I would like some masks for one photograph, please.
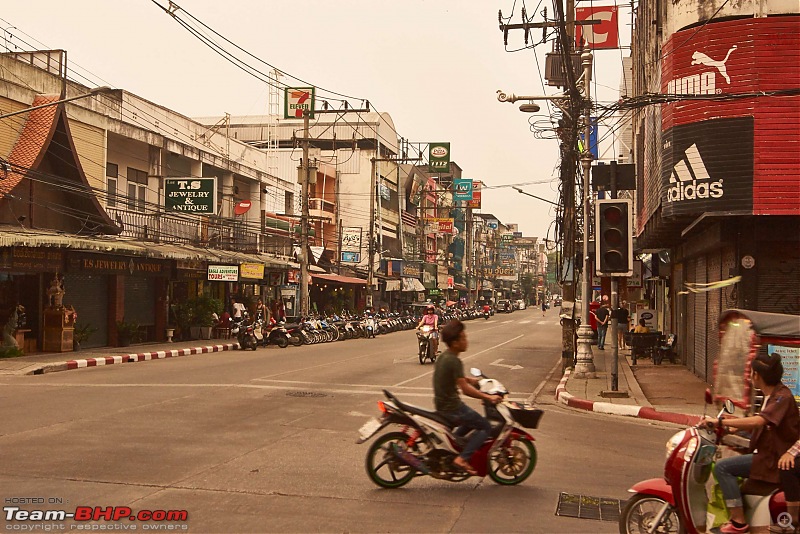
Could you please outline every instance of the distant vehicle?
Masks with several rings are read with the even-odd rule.
[[[526,305],[524,301],[524,300],[520,300],[522,299],[516,301],[517,309],[521,310],[525,310],[526,309]]]
[[[558,296],[558,295],[553,298],[553,306],[561,306],[562,304],[562,300],[561,296]]]
[[[506,312],[510,313],[513,312],[514,308],[510,300],[505,299],[501,299],[497,301],[496,308],[497,312]]]

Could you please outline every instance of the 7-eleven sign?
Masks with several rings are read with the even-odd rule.
[[[314,102],[314,87],[308,87],[306,88],[286,88],[284,97],[284,118],[288,119],[293,118],[303,118],[303,111],[308,111],[310,119],[314,117],[314,111],[315,107]]]

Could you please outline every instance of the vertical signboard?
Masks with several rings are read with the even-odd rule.
[[[302,118],[304,110],[309,112],[309,118],[314,118],[315,100],[315,87],[307,87],[303,88],[285,88],[284,101],[284,119],[298,118]]]
[[[473,181],[472,199],[467,203],[467,207],[475,209],[481,209],[481,193],[482,181]]]
[[[347,251],[361,251],[362,227],[344,227],[342,230],[342,238],[341,242],[342,250]]]
[[[456,201],[472,201],[473,197],[473,181],[470,179],[453,179],[453,199]]]
[[[450,152],[450,143],[441,142],[435,143],[433,142],[429,144],[429,172],[434,173],[449,172]]]
[[[593,6],[589,7],[576,7],[575,12],[575,22],[586,21],[598,21],[594,24],[586,25],[575,25],[576,47],[580,48],[581,42],[585,41],[586,46],[592,50],[619,48],[618,11],[617,6]]]

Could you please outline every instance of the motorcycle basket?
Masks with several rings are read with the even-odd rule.
[[[534,408],[532,405],[520,403],[514,403],[516,407],[509,406],[509,410],[515,421],[524,427],[532,429],[537,429],[540,418],[544,414],[543,410]]]

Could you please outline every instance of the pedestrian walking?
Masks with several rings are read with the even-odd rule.
[[[547,315],[546,314],[547,306],[546,300],[544,298],[541,303],[541,307],[543,316]]]
[[[617,325],[618,347],[621,348],[625,348],[625,339],[624,335],[628,332],[630,328],[629,324],[630,318],[630,314],[625,300],[622,300],[614,311],[613,317],[618,321]]]

